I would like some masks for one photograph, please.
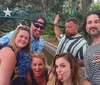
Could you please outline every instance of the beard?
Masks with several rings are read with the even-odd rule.
[[[96,36],[100,35],[100,28],[92,27],[94,28],[86,29],[88,34],[91,36]]]
[[[76,32],[72,33],[67,32],[66,35],[68,37],[75,36],[77,33]]]

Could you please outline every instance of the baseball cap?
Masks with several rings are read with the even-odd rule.
[[[44,17],[42,16],[37,16],[33,19],[33,23],[39,23],[44,25],[45,27],[46,25],[46,21]],[[40,22],[38,22],[38,19],[43,19],[44,23]]]

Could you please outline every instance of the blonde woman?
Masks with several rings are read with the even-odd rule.
[[[26,51],[30,52],[30,30],[28,29],[31,29],[27,26],[20,26],[18,27],[17,27],[13,35],[11,40],[7,46],[3,47],[0,51],[0,85],[10,85],[11,76],[12,76],[15,66],[17,62],[17,60],[16,56],[18,51],[22,49]]]
[[[36,53],[32,53],[32,59],[31,66],[31,70],[28,72],[27,77],[27,81],[29,85],[46,85],[46,84],[48,81],[48,79],[50,71],[46,66],[47,66],[46,55],[45,57],[44,53],[40,52],[34,52]]]

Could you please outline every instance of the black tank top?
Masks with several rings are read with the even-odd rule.
[[[7,45],[3,47],[7,47],[11,48],[14,53],[14,49],[11,45]]]
[[[32,81],[32,85],[38,85],[38,84],[35,79],[34,76],[33,71],[32,73],[32,68],[29,72],[30,77]],[[45,78],[47,84],[48,81],[48,69],[46,67],[45,72]]]

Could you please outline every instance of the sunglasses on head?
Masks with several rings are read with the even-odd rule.
[[[34,23],[34,26],[37,28],[41,28],[39,29],[44,30],[46,28],[43,26],[38,25],[40,24]]]

